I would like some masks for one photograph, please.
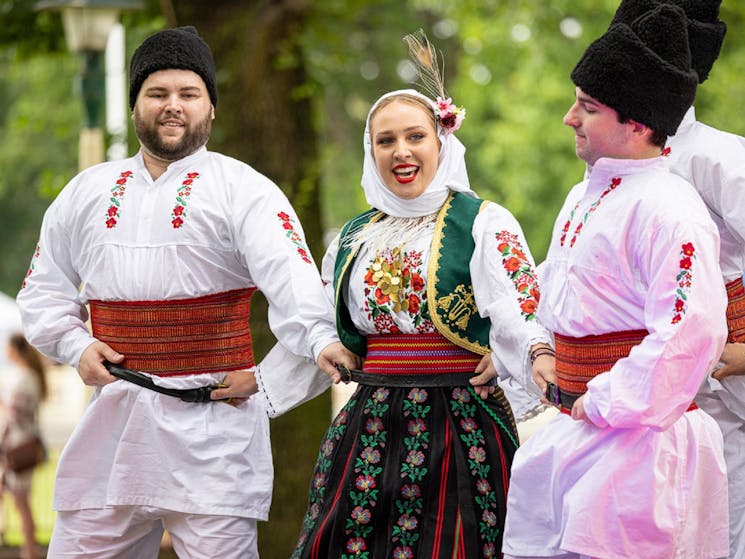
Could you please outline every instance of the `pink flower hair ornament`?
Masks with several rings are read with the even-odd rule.
[[[448,135],[459,129],[466,115],[466,109],[453,104],[451,98],[444,99],[438,96],[432,105],[436,118],[445,134]]]

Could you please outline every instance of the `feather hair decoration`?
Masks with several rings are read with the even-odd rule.
[[[405,35],[404,40],[407,44],[410,56],[417,69],[423,88],[434,99],[438,97],[445,99],[447,98],[444,87],[444,77],[438,59],[438,54],[422,29],[419,29],[416,33]],[[442,54],[439,52],[439,59],[442,59]]]
[[[416,33],[404,36],[404,40],[408,46],[410,56],[418,71],[422,87],[432,98],[432,107],[437,120],[445,134],[450,134],[460,127],[466,115],[466,109],[452,103],[452,99],[447,97],[444,86],[444,75],[440,68],[438,54],[427,38],[423,30],[419,29]]]

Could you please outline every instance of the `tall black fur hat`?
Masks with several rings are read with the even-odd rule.
[[[725,23],[719,19],[719,8],[722,0],[622,0],[611,23],[625,23],[629,25],[640,16],[663,3],[668,3],[676,5],[683,9],[688,19],[689,48],[690,48],[693,69],[697,71],[699,78],[699,83],[703,83],[708,77],[714,63],[718,57],[725,37],[727,28]]]
[[[630,27],[623,23],[614,24],[598,39],[589,46],[571,74],[572,81],[587,94],[617,111],[621,116],[635,120],[655,130],[673,135],[687,110],[693,104],[698,80],[696,73],[691,67],[688,44],[686,16],[680,8],[669,4],[663,4],[637,18]]]
[[[166,69],[181,69],[194,71],[203,79],[210,97],[213,106],[217,106],[217,92],[215,76],[215,65],[210,48],[201,38],[194,26],[186,26],[159,31],[146,39],[135,51],[130,62],[130,80],[129,99],[130,109],[134,108],[136,99],[143,82],[151,73]]]

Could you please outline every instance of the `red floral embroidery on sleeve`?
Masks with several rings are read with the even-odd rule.
[[[297,252],[303,261],[312,265],[312,261],[310,257],[309,251],[305,245],[302,237],[295,231],[294,224],[294,220],[285,212],[280,212],[276,215],[280,220],[283,229],[285,229],[287,238],[297,247]]]
[[[127,184],[134,172],[128,170],[121,173],[111,189],[110,205],[106,213],[105,225],[109,229],[116,227],[120,214],[121,200],[124,196]]]
[[[21,289],[25,288],[27,283],[27,279],[31,276],[35,268],[35,264],[38,259],[40,255],[40,246],[38,243],[37,245],[28,270],[26,276],[25,276],[21,286]]]
[[[535,273],[516,235],[506,230],[495,234],[498,242],[497,247],[501,254],[503,266],[518,291],[518,302],[523,317],[527,321],[535,319],[535,315],[540,297],[540,293]]]
[[[678,285],[676,292],[676,298],[674,303],[673,316],[671,323],[676,324],[680,321],[687,310],[687,299],[692,283],[692,268],[693,262],[696,258],[693,244],[689,242],[682,245],[680,254],[681,258],[679,264],[680,270],[676,278]]]
[[[189,172],[178,189],[176,196],[176,200],[171,217],[171,222],[174,229],[182,228],[186,214],[186,210],[194,181],[199,177],[199,172]]]

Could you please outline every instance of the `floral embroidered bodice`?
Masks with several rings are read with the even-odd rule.
[[[429,314],[426,287],[427,266],[429,261],[431,239],[434,225],[429,225],[413,238],[400,244],[374,251],[363,245],[350,274],[350,308],[355,325],[363,333],[431,333],[436,331]]]

